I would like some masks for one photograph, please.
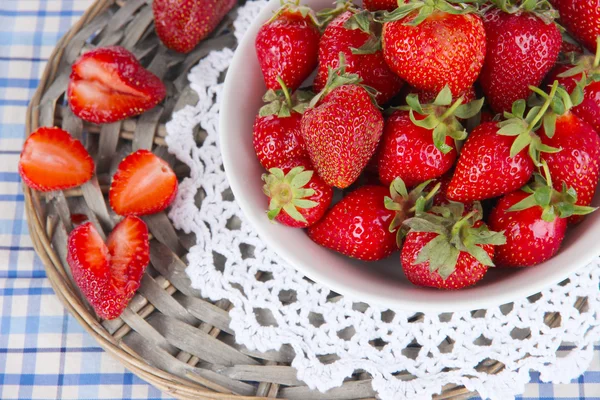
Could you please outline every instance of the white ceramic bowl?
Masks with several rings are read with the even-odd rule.
[[[222,152],[225,170],[237,201],[246,216],[269,246],[294,267],[311,279],[327,286],[338,293],[350,296],[357,300],[403,310],[441,312],[475,310],[503,304],[537,293],[548,286],[560,282],[580,267],[584,266],[600,253],[600,211],[593,214],[569,233],[559,254],[550,261],[532,268],[513,270],[491,269],[483,281],[473,287],[459,291],[442,291],[414,286],[403,276],[398,253],[386,260],[374,263],[368,263],[354,260],[321,247],[312,242],[303,230],[292,229],[269,222],[265,212],[267,201],[262,191],[261,175],[264,171],[255,156],[252,140],[252,126],[258,110],[262,104],[261,98],[266,89],[255,52],[254,42],[260,26],[272,16],[272,12],[279,7],[280,0],[272,0],[253,24],[238,47],[226,78],[221,110],[220,132]],[[316,11],[331,6],[334,0],[302,0],[303,4],[311,5]],[[597,195],[595,205],[600,205]]]

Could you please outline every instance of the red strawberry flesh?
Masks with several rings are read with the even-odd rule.
[[[136,217],[127,217],[115,227],[108,240],[108,245],[103,242],[102,238],[91,222],[82,225],[73,230],[69,236],[68,253],[68,262],[75,280],[80,289],[100,317],[104,319],[114,319],[120,316],[137,289],[149,260],[148,230],[144,222]]]
[[[174,199],[177,192],[178,184],[176,175],[166,162],[148,150],[139,150],[125,158],[120,164],[111,184],[109,196],[111,206],[118,215],[144,215],[157,213],[167,208]]]
[[[24,145],[19,162],[19,171],[24,181],[29,187],[41,191],[63,190],[81,185],[91,179],[94,173],[95,166],[93,160],[81,143],[67,132],[59,128],[42,127],[30,135]]]

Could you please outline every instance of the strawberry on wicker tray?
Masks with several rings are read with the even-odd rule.
[[[154,107],[163,100],[166,94],[166,88],[159,78],[144,68],[132,53],[120,46],[112,46],[94,49],[81,56],[73,65],[67,92],[67,96],[71,110],[78,117],[86,121],[99,124],[116,122],[142,113]]]
[[[149,253],[148,230],[146,224],[140,219],[136,217],[127,217],[117,225],[109,236],[106,244],[91,222],[86,223],[74,229],[69,236],[68,243],[68,261],[73,277],[79,288],[101,318],[110,320],[119,317],[138,288],[145,270],[149,262]]]
[[[18,169],[23,180],[29,187],[41,191],[63,190],[79,186],[91,179],[94,173],[95,167],[94,161],[81,143],[67,132],[59,128],[53,127],[41,127],[30,135],[24,145],[19,161]]]
[[[110,205],[118,215],[134,215],[138,216],[157,213],[167,208],[175,198],[178,187],[178,181],[176,176],[169,164],[148,150],[138,150],[121,161],[111,183],[109,194]]]

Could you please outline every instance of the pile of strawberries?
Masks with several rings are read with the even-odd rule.
[[[163,211],[171,204],[177,194],[178,180],[170,165],[147,149],[134,152],[122,160],[113,176],[108,196],[111,209],[121,218],[105,241],[102,231],[95,226],[93,216],[76,214],[71,216],[73,224],[78,226],[70,233],[68,241],[68,261],[74,280],[100,318],[113,319],[119,317],[139,287],[150,258],[149,233],[145,222],[139,217]],[[95,124],[113,123],[139,115],[159,104],[166,97],[166,87],[158,77],[144,68],[131,52],[119,46],[97,48],[84,54],[73,65],[66,96],[72,113],[87,122]],[[32,189],[48,192],[70,189],[90,181],[96,172],[93,159],[80,141],[58,127],[41,127],[30,135],[25,143],[19,162],[19,172],[24,182]],[[236,0],[155,0],[153,4],[156,32],[164,45],[178,52],[188,53],[215,28],[227,13],[236,4]]]
[[[531,267],[552,258],[559,250],[569,224],[576,224],[595,209],[590,207],[600,175],[600,50],[595,54],[600,32],[600,14],[593,0],[467,0],[364,0],[365,10],[348,1],[337,1],[333,8],[317,11],[289,0],[261,27],[256,39],[256,51],[268,91],[252,131],[257,158],[268,173],[263,176],[269,219],[294,228],[305,228],[314,243],[364,261],[382,260],[400,249],[401,265],[408,279],[416,285],[457,290],[474,284],[483,278],[489,267]],[[313,87],[301,87],[316,69]],[[558,22],[577,40],[562,37]],[[342,190],[343,199],[332,206],[336,189]]]

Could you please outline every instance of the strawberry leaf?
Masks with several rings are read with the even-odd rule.
[[[441,106],[448,106],[453,103],[452,102],[452,93],[448,85],[446,85],[439,93],[436,97],[433,103],[434,105]]]
[[[359,55],[365,55],[377,53],[377,52],[382,50],[382,45],[381,38],[373,35],[371,35],[367,41],[359,48],[351,48],[352,54]]]
[[[370,12],[365,10],[355,14],[347,20],[344,24],[344,28],[351,30],[356,30],[358,29],[368,34],[371,34],[371,28],[370,30],[372,20],[372,16]]]

